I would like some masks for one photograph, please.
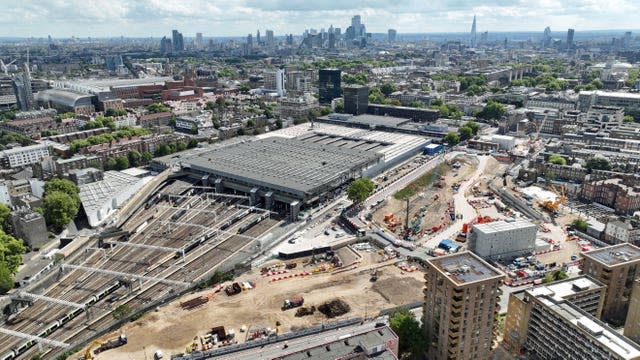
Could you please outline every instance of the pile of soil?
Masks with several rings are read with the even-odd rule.
[[[316,310],[315,306],[311,306],[311,307],[299,307],[295,314],[296,317],[300,317],[314,314]]]
[[[325,303],[319,306],[318,310],[327,317],[330,318],[338,317],[347,313],[351,310],[348,304],[342,300],[338,299],[333,300]]]

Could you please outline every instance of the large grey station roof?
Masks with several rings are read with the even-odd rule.
[[[258,186],[307,196],[317,194],[318,190],[339,180],[353,171],[378,161],[383,155],[372,151],[359,150],[315,143],[296,139],[286,139],[274,137],[229,146],[201,153],[187,161],[191,169],[213,174],[231,179],[252,186]]]

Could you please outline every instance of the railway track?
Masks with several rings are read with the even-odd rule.
[[[221,262],[243,247],[247,241],[245,237],[218,234],[219,239],[214,239],[215,245],[203,244],[209,251],[197,251],[187,256],[184,263],[178,264],[172,255],[151,249],[132,249],[121,246],[107,250],[107,257],[95,253],[87,257],[82,265],[122,272],[187,281],[198,278],[212,268],[204,265]],[[188,226],[172,226],[166,223],[179,209],[167,206],[140,210],[122,228],[128,231],[134,232],[143,222],[148,221],[147,226],[140,233],[132,233],[128,241],[145,244],[179,248],[185,244],[185,239],[196,236],[194,230]],[[44,295],[73,302],[84,303],[91,300],[93,294],[115,287],[115,277],[94,273],[85,273],[75,270],[62,277],[56,286],[49,289]],[[194,197],[188,200],[193,209],[202,211],[186,211],[179,217],[185,222],[198,224],[213,228],[240,214],[244,210],[234,207],[241,199],[212,202],[205,198]],[[33,305],[23,311],[20,316],[25,319],[21,322],[7,327],[13,330],[33,334],[37,334],[51,324],[75,310],[66,306],[37,301]],[[75,340],[77,335],[90,336],[95,331],[87,330],[87,319],[83,315],[74,317],[46,336],[52,339]],[[174,289],[163,284],[151,285],[126,303],[133,308],[139,308],[162,297],[169,295]],[[103,328],[114,321],[109,314],[113,305],[105,304],[104,297],[91,306],[93,319],[100,319],[90,323],[90,329]],[[25,340],[0,335],[0,359],[11,358],[6,356],[7,352],[23,343]],[[268,219],[263,223],[259,223],[246,231],[246,236],[259,236],[269,224],[274,225],[277,221]],[[38,352],[33,348],[14,358],[26,358]],[[238,230],[245,222],[243,217],[241,221],[229,228],[230,232]],[[121,286],[111,292],[122,294]]]

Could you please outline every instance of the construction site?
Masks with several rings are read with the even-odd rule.
[[[160,350],[166,356],[219,349],[229,345],[248,342],[353,317],[377,317],[381,310],[420,301],[423,287],[423,274],[417,264],[406,264],[364,243],[340,249],[334,253],[302,258],[285,262],[274,260],[231,281],[216,285],[200,292],[190,293],[106,335],[103,341],[117,337],[125,332],[129,339],[127,344],[96,355],[96,359],[144,358]],[[84,350],[75,355],[82,356]]]
[[[470,157],[459,156],[448,163],[441,164],[404,188],[385,200],[372,214],[372,222],[378,226],[385,229],[400,238],[411,241],[419,239],[426,235],[436,234],[457,219],[453,202],[453,195],[457,192],[461,182],[477,168],[477,159]]]
[[[61,260],[60,271],[52,274],[37,294],[19,291],[12,295],[10,308],[13,313],[0,336],[0,359],[30,358],[35,355],[52,358],[70,344],[86,342],[134,315],[171,300],[207,279],[214,270],[228,271],[251,256],[260,252],[263,243],[273,236],[269,233],[281,223],[282,215],[249,205],[249,198],[241,195],[214,193],[211,188],[199,187],[188,179],[172,179],[159,185],[119,229],[106,230],[91,239],[74,253]],[[25,334],[32,334],[41,338],[37,347],[35,338],[24,338]]]

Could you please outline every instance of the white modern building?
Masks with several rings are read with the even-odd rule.
[[[522,255],[529,254],[535,250],[535,243],[537,231],[537,226],[526,219],[509,220],[498,221],[482,224],[477,224],[473,226],[467,237],[468,243],[468,249],[483,258],[500,259],[511,259]]]
[[[515,146],[515,138],[511,136],[501,135],[493,135],[491,139],[491,141],[498,144],[500,149],[505,150],[510,150],[514,148]]]
[[[13,168],[30,165],[41,161],[45,157],[50,155],[48,146],[40,144],[32,145],[10,149],[0,152],[0,164],[6,168]]]

